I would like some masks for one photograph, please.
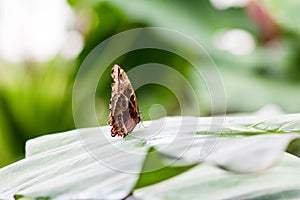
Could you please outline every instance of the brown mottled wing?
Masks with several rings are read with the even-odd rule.
[[[114,81],[112,85],[112,96],[110,102],[110,119],[108,122],[109,125],[112,126],[111,133],[111,137],[115,137],[116,135],[124,137],[135,128],[135,127],[140,121],[140,115],[137,102],[136,96],[133,89],[131,84],[124,70],[118,65],[114,65],[112,69],[112,77]]]

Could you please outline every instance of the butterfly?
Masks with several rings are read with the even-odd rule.
[[[110,118],[108,122],[109,125],[112,126],[111,132],[111,136],[114,137],[117,135],[123,137],[129,134],[141,120],[140,116],[140,112],[138,106],[137,99],[132,86],[128,77],[124,70],[118,65],[114,65],[112,68],[112,72],[111,75],[113,79],[111,96],[109,110],[110,108]]]

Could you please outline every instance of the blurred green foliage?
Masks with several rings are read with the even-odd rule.
[[[0,168],[22,157],[24,152],[24,143],[28,139],[39,135],[67,130],[75,128],[72,116],[72,88],[76,73],[84,59],[94,47],[104,40],[117,33],[134,28],[151,26],[169,28],[184,33],[198,42],[207,50],[219,68],[224,82],[225,91],[227,98],[227,112],[252,112],[269,103],[277,104],[286,112],[300,112],[298,101],[300,97],[299,89],[300,83],[300,35],[299,26],[296,19],[300,19],[300,4],[298,0],[289,1],[263,0],[261,6],[265,8],[278,26],[280,33],[271,44],[262,41],[261,31],[255,22],[249,16],[248,8],[231,8],[224,10],[217,10],[207,1],[155,0],[151,1],[143,0],[116,0],[104,1],[68,0],[70,5],[83,25],[79,29],[83,34],[85,44],[83,50],[75,60],[67,60],[59,56],[50,61],[43,63],[34,62],[29,60],[21,64],[0,63]],[[161,63],[173,67],[193,83],[199,90],[197,95],[201,104],[202,115],[210,115],[210,99],[204,84],[193,77],[193,69],[187,61],[172,53],[153,49],[136,50],[120,57],[116,61],[127,71],[138,65],[146,63]],[[244,29],[254,36],[256,44],[255,51],[248,55],[239,56],[217,49],[213,42],[214,34],[221,29]],[[156,103],[161,105],[165,108],[168,115],[180,115],[180,109],[174,95],[166,88],[156,85],[147,85],[136,90],[142,115],[145,120],[149,119],[148,112],[150,106]],[[100,124],[105,125],[108,118],[108,104],[110,96],[111,84],[110,70],[106,70],[105,76],[101,77],[101,86],[98,87],[96,97],[96,109]],[[154,38],[160,42],[173,45],[178,48],[190,49],[188,45],[170,38]]]
[[[16,160],[16,158],[22,158],[24,153],[24,145],[26,140],[44,134],[67,130],[74,128],[72,114],[72,101],[71,97],[74,68],[70,67],[74,63],[65,61],[59,58],[57,58],[52,61],[43,64],[35,63],[25,63],[21,65],[5,64],[2,68],[6,70],[1,73],[0,90],[0,100],[1,104],[0,111],[0,127],[1,159],[0,166]]]

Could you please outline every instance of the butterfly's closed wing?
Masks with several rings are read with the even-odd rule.
[[[115,137],[116,135],[124,137],[135,128],[135,127],[140,121],[140,114],[135,93],[129,80],[127,75],[123,69],[119,65],[114,65],[112,69],[112,77],[114,81],[112,85],[112,93],[110,103],[110,119],[108,122],[109,125],[113,126],[111,130],[111,137]]]

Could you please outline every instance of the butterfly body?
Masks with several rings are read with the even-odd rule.
[[[108,122],[109,125],[112,126],[111,132],[111,136],[114,137],[117,135],[123,137],[124,137],[135,128],[135,127],[140,121],[140,114],[135,93],[128,77],[124,70],[118,65],[114,65],[112,69],[112,77],[114,81],[112,85],[112,94],[110,102],[110,119]]]

